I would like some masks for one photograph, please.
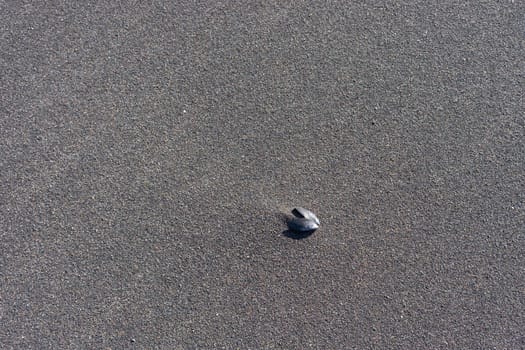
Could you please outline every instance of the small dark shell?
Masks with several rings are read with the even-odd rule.
[[[287,223],[290,230],[298,232],[306,232],[315,231],[319,226],[317,223],[311,220],[304,218],[293,218],[287,221]]]
[[[320,221],[319,220],[314,213],[304,208],[300,207],[297,207],[292,210],[292,214],[297,217],[299,218],[303,218],[314,221],[318,226],[320,225]]]

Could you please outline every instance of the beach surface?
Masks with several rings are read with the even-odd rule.
[[[524,3],[519,1],[483,2],[308,1],[292,2],[154,2],[81,4],[59,1],[52,4],[1,2],[0,16],[0,348],[9,349],[525,349],[525,58]],[[308,208],[322,221],[317,232],[304,237],[289,233],[283,218],[296,206]]]

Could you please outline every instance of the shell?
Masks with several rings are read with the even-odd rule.
[[[314,221],[317,225],[317,226],[321,225],[319,220],[314,213],[304,208],[300,207],[297,207],[292,210],[292,214],[297,217],[299,218],[303,218]]]
[[[319,228],[318,224],[312,220],[304,218],[293,218],[287,221],[287,223],[290,230],[298,232],[307,232],[314,231]]]

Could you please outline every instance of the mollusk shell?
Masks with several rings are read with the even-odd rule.
[[[304,208],[300,207],[297,207],[292,210],[292,214],[299,218],[303,218],[314,221],[318,226],[320,225],[320,221],[319,220],[314,213]]]
[[[308,232],[316,230],[319,226],[317,223],[312,220],[304,218],[293,218],[287,221],[287,223],[290,230],[298,232]]]

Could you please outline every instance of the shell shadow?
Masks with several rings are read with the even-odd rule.
[[[312,235],[315,230],[303,232],[297,232],[290,230],[286,230],[282,232],[282,235],[288,238],[299,240],[307,238]]]

